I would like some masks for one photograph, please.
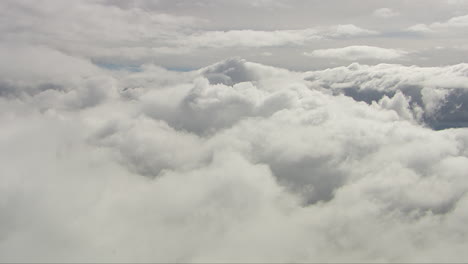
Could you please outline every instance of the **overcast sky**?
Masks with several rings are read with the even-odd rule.
[[[366,0],[333,1],[227,0],[200,1],[54,0],[0,0],[0,262],[146,263],[191,262],[211,263],[376,262],[467,262],[468,254],[468,65],[465,61],[468,48],[468,1],[388,1]]]
[[[151,62],[167,67],[181,70],[199,68],[228,57],[239,56],[253,61],[300,70],[346,65],[355,60],[374,64],[382,61],[407,65],[437,66],[463,62],[467,50],[468,2],[455,0],[417,0],[407,1],[353,0],[343,1],[293,0],[218,1],[200,0],[189,1],[113,0],[89,0],[66,2],[58,0],[20,1],[1,1],[1,41],[14,45],[30,43],[50,46],[68,53],[91,59],[94,63],[109,64],[129,64],[136,65]]]

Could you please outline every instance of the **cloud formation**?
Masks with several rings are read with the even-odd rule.
[[[0,3],[2,7],[0,13],[3,18],[3,25],[0,29],[6,41],[11,43],[22,42],[43,45],[95,60],[126,61],[145,61],[147,57],[152,58],[159,56],[169,55],[186,54],[205,49],[249,48],[276,47],[295,45],[304,45],[314,40],[329,38],[339,39],[344,38],[373,36],[379,33],[375,31],[362,28],[352,24],[343,24],[299,29],[267,30],[242,29],[238,30],[207,30],[202,28],[209,22],[207,20],[190,16],[169,14],[160,12],[152,12],[142,8],[121,8],[117,6],[109,7],[106,1],[77,1],[72,4],[72,9],[68,4],[55,0],[46,0],[40,4],[32,4],[28,1],[7,1]]]
[[[234,58],[191,72],[172,72],[153,65],[145,65],[139,72],[102,70],[87,61],[68,56],[60,52],[29,46],[17,54],[38,54],[25,71],[1,66],[1,75],[9,81],[0,94],[0,157],[4,162],[1,168],[1,218],[0,259],[6,262],[41,261],[48,262],[123,261],[160,262],[269,261],[300,262],[323,261],[458,261],[466,258],[465,222],[468,207],[466,178],[468,134],[465,128],[436,131],[426,126],[427,117],[444,113],[444,105],[457,103],[462,114],[466,100],[466,64],[437,68],[404,67],[397,65],[366,66],[357,64],[322,71],[294,72]],[[40,62],[44,55],[58,61],[69,68],[43,68]],[[366,102],[366,91],[380,95]],[[354,89],[355,94],[346,91],[347,87]]]
[[[350,24],[327,27],[322,27],[294,30],[281,30],[269,31],[247,30],[212,31],[197,33],[184,37],[179,41],[188,44],[175,43],[173,44],[180,45],[183,51],[184,45],[188,45],[187,50],[192,50],[198,48],[216,48],[239,47],[269,47],[289,45],[302,45],[312,40],[316,40],[326,38],[339,38],[362,37],[377,35],[378,32],[361,28]]]
[[[399,14],[398,12],[393,10],[389,8],[381,8],[374,10],[373,15],[377,17],[384,18],[390,18],[394,17],[399,16]]]
[[[354,61],[358,60],[369,59],[380,60],[382,61],[399,59],[403,57],[409,53],[402,50],[392,49],[370,46],[347,46],[349,47],[326,49],[320,49],[309,52],[304,53],[306,56],[322,58],[328,58],[348,60]]]
[[[61,51],[69,55],[87,59],[99,64],[125,67],[153,63],[172,69],[194,70],[230,57],[240,56],[255,61],[301,71],[310,70],[310,60],[302,54],[308,51],[356,45],[412,51],[402,63],[429,66],[463,63],[463,51],[457,48],[467,42],[462,31],[464,14],[468,13],[468,4],[459,1],[448,5],[446,1],[428,0],[407,1],[399,0],[391,1],[351,0],[344,4],[336,0],[320,3],[314,1],[298,0],[296,4],[286,1],[220,1],[198,0],[194,1],[168,0],[151,1],[141,0],[127,1],[113,0],[78,0],[71,4],[58,0],[5,0],[0,3],[0,39],[2,44],[17,45],[36,45]],[[315,60],[315,69],[347,64],[347,60],[327,58]],[[427,52],[437,46],[447,47],[433,52]],[[276,56],[261,56],[271,52]],[[378,59],[367,63],[379,63]]]
[[[376,102],[387,96],[394,96],[400,92],[406,96],[414,118],[421,120],[433,128],[462,127],[466,126],[468,109],[465,102],[467,90],[466,86],[468,66],[464,64],[442,67],[407,67],[399,65],[385,64],[369,66],[354,63],[349,66],[307,73],[306,79],[313,81],[316,85],[326,87],[339,93],[343,93],[359,101],[364,101],[368,103]]]
[[[436,22],[429,24],[417,24],[409,27],[407,30],[412,32],[427,33],[444,32],[448,32],[455,31],[455,33],[468,27],[468,15],[463,15],[465,16],[459,16],[453,17],[445,21],[441,22]]]
[[[341,1],[275,0],[240,1],[182,0],[79,0],[71,2],[58,0],[0,0],[0,262],[375,262],[457,262],[466,261],[468,206],[468,64],[461,62],[465,40],[462,30],[468,5],[462,1],[396,1],[358,0]],[[419,65],[382,64],[386,61]]]

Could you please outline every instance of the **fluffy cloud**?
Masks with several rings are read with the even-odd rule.
[[[368,59],[381,60],[392,60],[401,58],[408,54],[408,52],[402,50],[392,49],[370,46],[347,46],[349,47],[326,49],[320,49],[309,52],[304,53],[306,56],[322,58],[328,58],[349,60],[353,61],[358,60]]]
[[[404,67],[399,65],[366,66],[357,64],[320,71],[295,72],[232,58],[193,72],[172,72],[153,65],[146,65],[139,71],[104,71],[85,60],[53,50],[28,46],[11,55],[24,69],[0,66],[0,76],[9,83],[0,95],[0,158],[3,162],[0,168],[0,260],[7,262],[41,261],[46,262],[211,262],[230,261],[235,262],[406,261],[459,261],[467,258],[466,227],[468,204],[466,172],[468,168],[468,133],[465,127],[437,131],[428,127],[427,120],[455,111],[459,122],[466,121],[466,90],[467,66],[463,64],[437,68]],[[42,67],[42,61],[46,57],[66,67]],[[24,63],[21,54],[36,59]],[[105,95],[95,96],[103,90]]]
[[[442,128],[454,126],[465,126],[468,110],[466,106],[467,86],[466,86],[468,66],[464,64],[442,67],[407,67],[399,65],[383,64],[375,66],[367,66],[354,63],[349,66],[307,73],[306,79],[313,81],[314,85],[326,87],[352,97],[359,101],[365,101],[369,103],[379,100],[386,95],[395,95],[399,90],[411,100],[411,108],[415,116],[420,116],[431,126],[435,128]],[[421,107],[425,110],[421,114]]]
[[[370,13],[381,5],[373,1],[0,0],[0,262],[461,262],[468,258],[468,64],[422,67],[396,64],[360,65],[359,63],[324,70],[318,61],[403,60],[412,54],[406,50],[424,49],[421,40],[431,47],[438,40],[462,47],[466,16],[455,17],[439,23],[417,24],[464,9],[462,1],[392,1],[391,6],[375,10],[373,15],[385,19],[409,12],[415,15],[398,21],[395,19],[376,25]],[[310,71],[297,71],[252,62],[234,56],[246,54],[279,65],[293,65]],[[397,29],[416,23],[408,31],[434,34],[435,42]],[[432,65],[447,63],[432,56]]]
[[[456,33],[461,30],[467,29],[468,25],[468,15],[463,15],[465,16],[459,16],[451,18],[446,21],[442,22],[436,22],[429,24],[418,24],[411,26],[406,30],[412,32],[425,33],[445,32],[449,32],[453,31]]]
[[[16,46],[10,45],[0,45],[0,54],[3,59],[0,63],[0,96],[8,98],[13,98],[26,100],[42,109],[53,107],[58,107],[67,109],[94,106],[109,98],[117,96],[115,81],[109,74],[88,61],[84,59],[77,58],[49,48],[23,45]]]

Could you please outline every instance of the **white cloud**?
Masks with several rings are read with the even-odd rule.
[[[326,87],[335,91],[340,91],[360,101],[370,102],[379,100],[387,95],[393,95],[398,91],[402,92],[410,102],[410,107],[415,119],[422,119],[432,127],[441,128],[454,125],[465,117],[467,111],[465,107],[467,80],[468,65],[464,64],[442,67],[407,67],[399,65],[383,64],[372,66],[361,65],[354,63],[349,66],[307,73],[307,79],[320,87]],[[399,105],[405,104],[399,95],[398,100]]]
[[[458,261],[466,258],[467,191],[468,137],[466,128],[435,131],[426,126],[424,116],[445,114],[447,104],[455,103],[467,93],[450,96],[458,85],[465,83],[467,68],[465,64],[436,68],[405,67],[398,65],[367,66],[355,64],[322,71],[294,72],[237,59],[230,59],[193,72],[172,72],[148,64],[138,72],[90,71],[91,76],[112,80],[120,92],[86,107],[62,108],[68,93],[107,86],[100,83],[76,82],[55,96],[44,106],[35,102],[49,90],[37,89],[41,78],[24,71],[23,76],[30,76],[30,86],[37,91],[26,96],[0,96],[0,159],[4,161],[0,169],[1,224],[0,261],[87,262],[141,261],[148,262],[199,262],[230,261],[237,262],[400,261]],[[357,102],[345,92],[346,87],[382,93],[372,103]],[[86,68],[79,59],[63,58],[70,68]],[[14,76],[7,67],[2,67],[0,74]],[[417,108],[417,88],[424,103]],[[39,76],[55,76],[55,68]],[[53,52],[38,52],[43,55],[61,57]],[[49,80],[54,84],[64,82],[59,78]],[[12,83],[14,88],[22,89],[19,83]]]
[[[378,35],[379,33],[376,31],[361,28],[356,26],[352,24],[344,24],[340,25],[334,26],[324,31],[329,31],[322,33],[326,36],[338,38],[349,37],[361,37]]]
[[[431,27],[438,28],[436,27],[445,28],[443,27],[452,28],[461,28],[468,27],[468,15],[464,15],[466,16],[459,16],[451,18],[448,20],[444,22],[438,22],[431,24]]]
[[[355,5],[347,4],[336,10],[337,1],[330,1],[316,5],[309,1],[299,0],[301,4],[293,5],[285,1],[214,1],[201,0],[193,2],[167,1],[125,1],[115,0],[103,1],[77,0],[71,4],[56,0],[43,0],[39,2],[27,0],[5,0],[0,3],[0,12],[2,43],[38,45],[60,51],[66,54],[89,59],[101,65],[118,64],[137,65],[154,62],[167,68],[195,69],[232,56],[242,56],[268,63],[307,70],[309,61],[300,54],[303,50],[352,45],[385,46],[386,41],[391,41],[393,46],[408,50],[426,50],[433,46],[440,46],[437,35],[447,37],[453,45],[461,45],[464,37],[462,33],[463,16],[438,23],[451,23],[450,28],[432,28],[431,21],[436,21],[435,17],[447,17],[462,14],[466,4],[448,5],[438,1],[430,1],[425,4],[414,2],[405,4],[401,1],[393,2],[376,10],[363,2]],[[449,49],[428,55],[427,58],[413,56],[411,62],[427,65],[453,64],[461,62],[462,56],[455,56],[458,50]],[[385,16],[397,13],[414,15],[395,18],[376,24],[372,15],[374,11]],[[428,37],[431,41],[420,41],[425,36],[402,32],[410,26],[419,24],[408,31],[427,33],[434,30]],[[316,68],[335,66],[334,62],[317,60]],[[273,52],[275,56],[254,56],[263,52]],[[249,52],[251,48],[259,49],[253,53]],[[459,29],[455,31],[455,25],[459,25]],[[423,9],[428,12],[417,12]]]
[[[214,31],[202,32],[198,34],[194,34],[187,37],[186,41],[189,47],[195,48],[200,47],[222,48],[229,47],[263,47],[289,45],[301,45],[308,41],[321,38],[317,31],[313,29],[306,29],[302,30],[289,30],[267,31],[246,30]]]
[[[388,64],[381,64],[373,66],[363,65],[357,63],[353,63],[347,67],[340,67],[319,71],[309,72],[307,78],[311,80],[315,80],[319,85],[338,89],[341,87],[350,87],[358,85],[363,89],[371,89],[380,91],[389,90],[395,91],[402,88],[402,86],[414,86],[418,85],[445,89],[456,88],[468,89],[467,80],[468,64],[461,64],[442,67],[426,67],[408,66]]]
[[[377,17],[384,18],[390,18],[394,17],[399,16],[399,12],[393,10],[389,8],[380,8],[375,10],[374,9],[373,15]]]
[[[370,46],[347,46],[349,47],[326,49],[320,49],[305,53],[306,56],[316,57],[323,58],[329,58],[349,60],[375,59],[378,60],[390,60],[399,59],[403,57],[409,53],[402,50],[382,48],[378,47]]]
[[[370,24],[369,9],[342,3],[345,8],[335,9],[336,1],[313,2],[305,1],[296,7],[283,1],[138,1],[104,0],[60,1],[5,0],[0,3],[0,203],[0,262],[417,262],[459,262],[467,259],[468,183],[468,63],[439,67],[426,67],[380,64],[372,66],[353,63],[349,66],[302,72],[264,65],[235,57],[210,64],[204,62],[244,51],[259,59],[295,63],[294,52],[312,69],[321,68],[297,51],[337,43],[382,43],[380,32],[389,28]],[[339,49],[315,50],[319,55],[347,59],[397,60],[409,54],[405,51],[368,46],[352,46]],[[182,71],[181,63],[194,62],[205,67],[186,72],[164,69],[164,59]],[[99,67],[104,59],[125,65]],[[445,24],[462,25],[464,19],[455,19]],[[127,61],[147,62],[131,68]],[[359,21],[360,27],[342,21]],[[391,9],[404,11],[393,3]]]
[[[28,98],[33,99],[32,103],[42,108],[55,107],[59,107],[67,109],[72,108],[79,108],[93,106],[109,98],[116,96],[115,80],[109,76],[105,71],[97,67],[88,60],[74,57],[48,48],[34,46],[20,45],[16,46],[10,45],[0,45],[0,55],[3,59],[0,63],[0,95],[12,98]]]
[[[423,33],[430,33],[434,32],[428,25],[422,24],[418,24],[411,26],[406,29],[406,30],[410,32]]]
[[[189,34],[179,34],[170,39],[165,40],[160,47],[152,48],[150,52],[160,53],[162,54],[166,53],[170,54],[187,53],[201,49],[208,48],[220,49],[224,48],[275,47],[288,46],[292,45],[299,46],[304,45],[312,41],[330,38],[342,39],[356,37],[366,37],[380,34],[376,31],[361,28],[351,24],[326,27],[319,27],[291,30],[273,30],[269,31],[263,30],[252,30],[248,29],[238,30],[216,31],[193,31]]]
[[[162,11],[140,8],[120,8],[119,4],[111,5],[104,1],[77,1],[70,5],[61,1],[49,0],[39,3],[32,4],[27,1],[13,1],[9,0],[1,3],[2,7],[0,13],[3,24],[0,30],[5,39],[12,43],[25,43],[42,45],[68,53],[100,61],[123,62],[150,62],[156,57],[168,55],[188,54],[210,49],[278,47],[296,45],[306,45],[312,41],[327,38],[346,38],[361,37],[377,35],[378,32],[366,29],[350,24],[344,25],[313,27],[308,27],[297,29],[266,30],[245,28],[221,30],[206,29],[207,19],[183,15],[169,14]]]
[[[454,31],[455,33],[468,27],[468,15],[463,15],[465,16],[459,16],[451,18],[446,21],[442,22],[436,22],[429,24],[417,24],[412,26],[407,29],[407,31],[413,32],[424,33],[447,32]]]

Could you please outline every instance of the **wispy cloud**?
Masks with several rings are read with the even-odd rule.
[[[326,49],[320,49],[309,52],[304,53],[306,56],[324,58],[328,58],[348,60],[352,61],[365,59],[386,60],[393,60],[402,58],[409,53],[403,50],[382,48],[381,47],[367,46],[347,46],[349,47]]]
[[[380,8],[375,10],[374,9],[373,15],[377,17],[384,18],[389,18],[396,17],[400,15],[399,12],[396,11],[389,8]]]

